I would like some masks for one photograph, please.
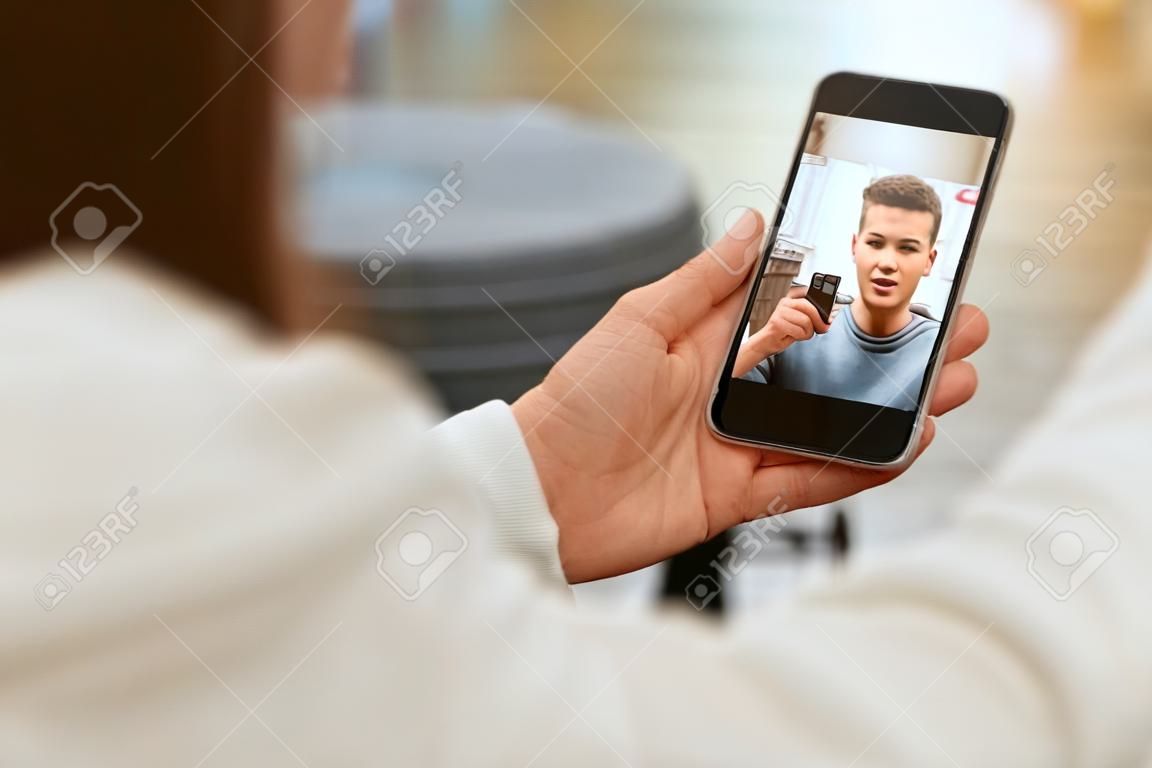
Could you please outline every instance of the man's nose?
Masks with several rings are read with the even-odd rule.
[[[884,271],[889,272],[896,271],[897,265],[896,255],[893,249],[886,248],[881,251],[878,266]]]

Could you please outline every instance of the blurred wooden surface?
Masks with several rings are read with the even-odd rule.
[[[987,88],[1007,94],[1017,108],[1015,135],[965,298],[986,308],[993,325],[993,339],[977,358],[982,384],[980,395],[961,414],[943,418],[935,446],[899,483],[860,496],[854,508],[864,542],[876,545],[939,524],[962,493],[994,470],[998,458],[1028,421],[1040,414],[1088,333],[1140,269],[1152,225],[1152,104],[1138,34],[1123,13],[1101,19],[1076,17],[1071,3],[988,0],[941,4],[893,0],[862,4],[815,0],[802,4],[748,0],[584,0],[578,3],[555,0],[399,0],[390,30],[379,94],[394,100],[518,102],[526,115],[541,101],[613,123],[683,160],[695,172],[704,207],[733,181],[763,182],[774,188],[783,181],[813,86],[826,72],[847,69]],[[1105,168],[1115,177],[1114,202],[1027,287],[1013,277],[1013,262]]]

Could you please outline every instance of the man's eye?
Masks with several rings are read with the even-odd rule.
[[[919,251],[917,247],[909,245],[901,246],[901,250],[906,253],[915,253]]]
[[[877,248],[883,248],[883,242],[878,240],[870,240],[866,242],[870,247]]]

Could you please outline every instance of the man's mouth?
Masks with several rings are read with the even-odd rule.
[[[897,285],[897,281],[887,278],[874,278],[870,281],[876,290],[883,295],[891,292]]]

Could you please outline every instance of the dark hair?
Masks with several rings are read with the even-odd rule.
[[[0,261],[34,250],[49,251],[52,235],[49,217],[81,184],[113,184],[141,213],[142,221],[125,246],[252,309],[275,325],[285,322],[289,310],[276,230],[274,199],[276,148],[271,87],[265,76],[229,39],[253,54],[273,36],[270,0],[115,0],[111,2],[64,1],[7,3],[0,16],[6,39],[0,41],[0,71],[6,72],[0,193]],[[272,73],[271,48],[256,60]]]
[[[863,202],[859,228],[864,227],[864,219],[869,207],[874,204],[931,213],[934,220],[931,235],[931,244],[935,242],[940,229],[942,217],[942,204],[935,190],[920,178],[912,175],[891,175],[875,179],[863,192]]]

